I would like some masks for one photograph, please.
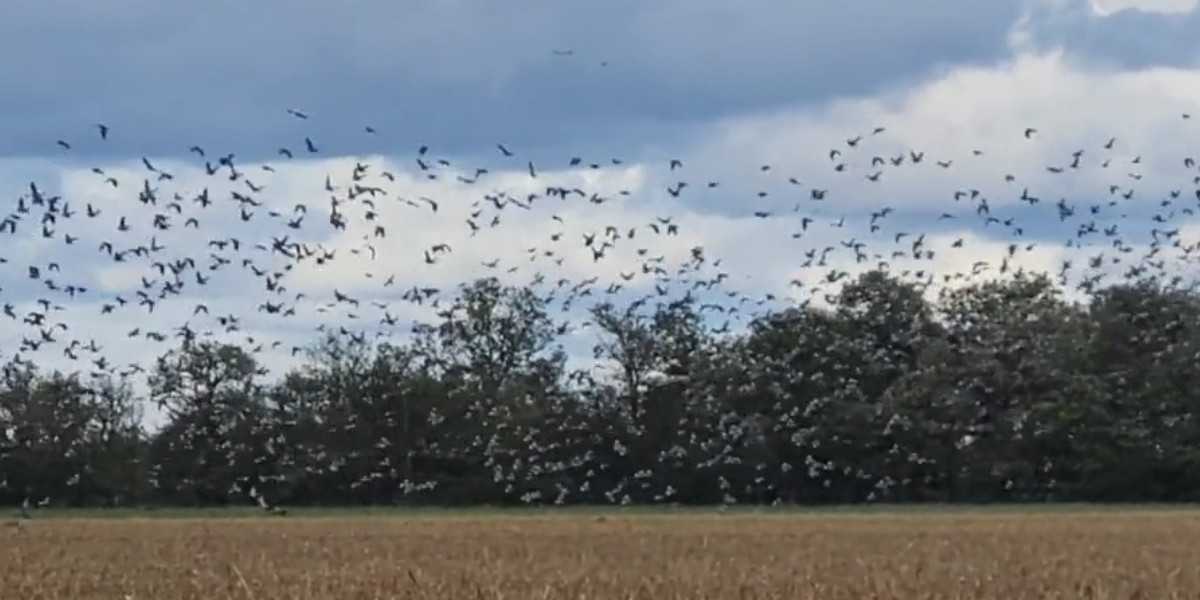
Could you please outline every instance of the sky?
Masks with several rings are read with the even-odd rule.
[[[262,359],[276,369],[291,364],[289,348],[311,342],[320,323],[374,329],[385,312],[404,323],[433,318],[436,309],[401,300],[412,286],[441,288],[448,299],[456,282],[492,274],[514,284],[568,279],[556,298],[583,279],[599,277],[590,295],[554,315],[573,324],[565,343],[573,355],[586,355],[593,338],[580,312],[615,282],[626,300],[654,290],[655,280],[640,270],[648,256],[673,272],[700,246],[706,261],[692,277],[717,277],[743,296],[718,298],[740,324],[752,310],[827,292],[809,293],[831,269],[855,272],[890,259],[893,270],[949,275],[986,261],[994,274],[1012,243],[1015,266],[1057,273],[1064,259],[1081,265],[1102,252],[1102,269],[1117,274],[1129,265],[1100,233],[1077,239],[1079,225],[1119,226],[1128,257],[1146,253],[1153,228],[1176,229],[1184,246],[1200,240],[1200,224],[1182,209],[1194,205],[1194,168],[1183,165],[1200,121],[1200,11],[1195,0],[1022,0],[972,3],[968,11],[960,1],[816,3],[682,1],[581,3],[384,2],[213,1],[202,6],[144,0],[76,2],[12,0],[0,25],[0,51],[22,59],[0,61],[0,202],[29,201],[33,181],[45,195],[59,195],[77,212],[42,237],[36,207],[0,245],[0,302],[24,317],[41,297],[63,306],[47,320],[72,327],[38,351],[21,353],[49,367],[90,369],[61,352],[70,339],[97,340],[114,363],[145,362],[171,346],[128,332],[169,331],[184,322],[198,330],[216,330],[217,315],[242,315],[244,329],[225,338],[281,344]],[[156,278],[152,262],[189,256],[207,268],[215,241],[233,236],[248,246],[202,288],[193,284],[150,312],[133,305],[102,316],[100,307]],[[295,265],[278,300],[296,306],[297,316],[286,320],[256,310],[269,297],[240,261],[281,270],[288,260],[251,247],[284,235],[337,251],[336,261]],[[359,200],[341,205],[352,222],[345,232],[328,227],[330,196],[345,198],[357,163],[369,165],[362,183],[387,188],[372,223]],[[0,351],[9,356],[38,330],[0,316]],[[166,250],[120,263],[94,250],[104,240],[120,248],[151,243]],[[622,235],[599,261],[582,242],[610,225]],[[240,179],[206,175],[203,163],[232,153]],[[934,257],[915,262],[892,256],[922,234]],[[169,231],[149,226],[176,193],[181,200]],[[539,193],[531,208],[496,209],[486,195],[520,199]],[[320,308],[336,291],[361,299],[362,308]],[[823,268],[803,267],[806,251],[835,247]],[[89,289],[73,299],[44,285],[44,278]],[[261,202],[244,222],[231,190]],[[300,230],[284,227],[298,203],[310,210]],[[157,208],[137,202],[145,181],[157,192]],[[555,186],[587,191],[564,200],[544,196]],[[670,218],[679,235],[658,235],[648,226]],[[439,242],[453,248],[428,265],[424,253]],[[924,152],[921,164],[871,162]],[[215,204],[202,211],[191,200],[207,187]],[[1077,214],[1060,221],[1055,205],[1060,199]],[[859,243],[871,257],[860,263],[848,247]],[[102,212],[92,220],[81,217],[87,203]],[[1020,201],[1023,190],[1043,200],[1035,206]],[[682,180],[689,184],[677,197],[666,191]],[[31,280],[27,267],[37,265],[46,276]],[[827,190],[827,200],[813,201],[811,190]],[[387,228],[386,238],[372,237],[376,223]],[[886,208],[877,231],[870,216]],[[123,215],[133,231],[115,231]],[[979,212],[982,197],[995,221]],[[182,228],[195,215],[202,227]],[[1081,167],[1068,166],[1081,149]]]

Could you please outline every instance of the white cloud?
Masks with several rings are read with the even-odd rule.
[[[1133,10],[1152,13],[1175,14],[1189,13],[1194,10],[1200,0],[1091,0],[1091,6],[1096,13],[1102,16],[1109,16],[1127,10]]]
[[[1106,190],[1110,184],[1132,186],[1131,171],[1144,176],[1135,186],[1144,191],[1160,191],[1189,181],[1180,164],[1191,149],[1183,132],[1200,125],[1200,121],[1183,121],[1180,114],[1197,110],[1195,99],[1200,93],[1200,72],[1167,68],[1122,72],[1089,71],[1071,63],[1059,52],[1038,55],[1023,55],[996,66],[960,68],[919,86],[876,98],[842,100],[820,109],[802,109],[728,120],[697,153],[707,168],[735,159],[742,174],[757,164],[775,163],[774,181],[795,172],[810,185],[832,188],[828,210],[864,209],[893,198],[909,209],[943,207],[956,189],[980,189],[994,203],[1015,203],[1025,185],[1047,194],[1084,195]],[[926,158],[920,166],[871,166],[873,156],[888,158],[913,150],[926,152]],[[1046,167],[1067,167],[1075,150],[1083,149],[1082,168],[1053,177]],[[865,181],[865,174],[883,171],[880,185]],[[857,149],[848,148],[845,139],[865,134]],[[834,147],[844,154],[833,162],[826,155]],[[869,135],[876,124],[888,129],[876,138]],[[835,161],[847,163],[843,174],[832,171]],[[809,206],[803,193],[785,196]],[[1112,150],[1102,148],[1110,136],[1118,139]],[[1029,141],[1023,133],[1030,126],[1039,132]],[[937,168],[938,160],[954,161],[950,169]],[[1112,159],[1108,171],[1097,168],[1104,159]],[[1017,177],[1014,183],[1005,183],[1006,173]],[[1141,155],[1138,165],[1129,162]]]
[[[1186,132],[1198,123],[1181,115],[1195,111],[1194,99],[1200,91],[1200,74],[1190,70],[1166,68],[1120,71],[1089,70],[1068,60],[1061,52],[1019,55],[998,65],[957,68],[916,86],[879,97],[844,99],[819,108],[801,108],[729,119],[688,156],[688,172],[736,181],[720,187],[720,210],[743,214],[768,206],[793,223],[802,215],[816,217],[819,223],[847,216],[845,229],[820,228],[805,236],[806,247],[836,247],[827,267],[857,272],[887,258],[899,246],[890,239],[896,231],[931,231],[925,246],[936,253],[933,261],[914,264],[893,260],[893,270],[969,271],[978,260],[990,262],[984,277],[994,276],[1012,243],[1019,249],[1010,259],[1010,273],[1018,268],[1056,273],[1064,260],[1071,260],[1076,275],[1097,255],[1122,256],[1120,264],[1106,263],[1109,283],[1146,251],[1151,231],[1195,222],[1194,170],[1182,164],[1193,152]],[[791,259],[793,267],[786,277],[813,278],[813,272],[794,268],[796,255],[787,256],[785,237],[742,232],[743,240],[776,239],[775,252],[761,253],[753,263],[758,273]],[[914,150],[927,153],[922,165],[872,166],[873,157],[887,159]],[[997,220],[1014,219],[1012,228],[985,222],[968,190],[977,190]],[[865,242],[876,252],[859,264],[838,243]],[[865,232],[867,216],[888,206],[894,209],[877,232]],[[810,201],[809,187],[829,188],[826,202]],[[1061,222],[1055,203],[1061,198],[1076,214]],[[1135,251],[1122,254],[1109,246],[1116,236]],[[1042,201],[1032,208],[1020,200],[1025,189]],[[1185,226],[1180,237],[1185,245],[1197,242],[1197,235]],[[1079,238],[1078,226],[1094,221],[1097,231]],[[787,186],[786,177],[796,175],[806,184],[800,187]],[[1083,150],[1078,169],[1070,168],[1076,150]],[[882,171],[880,183],[868,182],[865,175]],[[772,193],[756,202],[754,191],[762,189]],[[1169,270],[1180,251],[1169,248]],[[864,138],[852,149],[845,140],[860,136]],[[827,153],[834,147],[843,155],[831,161]],[[948,170],[936,166],[938,160],[954,161]],[[692,201],[712,193],[701,190],[693,192]],[[950,247],[958,237],[965,239],[962,249]],[[1117,236],[1103,235],[1103,228],[1118,229]],[[832,170],[836,162],[846,163],[843,173]],[[766,174],[755,168],[764,163],[773,166]],[[1161,223],[1150,220],[1156,213],[1169,220]],[[876,137],[871,133],[877,125],[887,129]],[[1039,130],[1026,140],[1025,129]],[[955,191],[968,191],[956,202]],[[955,218],[940,222],[942,212]]]

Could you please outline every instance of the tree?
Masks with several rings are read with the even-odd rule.
[[[1200,466],[1200,421],[1195,411],[1200,402],[1200,297],[1190,289],[1173,289],[1152,278],[1111,287],[1096,293],[1088,310],[1095,328],[1085,352],[1086,367],[1104,387],[1104,421],[1090,423],[1080,437],[1089,443],[1083,453],[1080,492],[1102,498],[1129,498],[1131,494],[1167,501],[1192,500],[1200,489],[1196,468]]]
[[[439,313],[440,323],[416,327],[415,354],[426,363],[430,375],[440,378],[445,388],[444,401],[435,408],[442,437],[435,451],[453,476],[443,482],[464,491],[496,499],[522,495],[514,475],[524,466],[521,456],[531,427],[536,428],[539,418],[549,412],[560,393],[566,354],[555,343],[555,326],[547,314],[544,300],[526,288],[504,287],[495,278],[486,278],[461,287],[459,296],[449,308]]]
[[[13,361],[6,365],[0,391],[0,497],[6,502],[20,501],[27,497],[49,498],[57,502],[79,505],[101,502],[110,504],[140,495],[142,438],[138,406],[128,387],[106,378],[95,378],[89,385],[77,374],[67,375],[57,372],[42,376],[32,365]]]
[[[789,501],[810,502],[834,501],[849,502],[866,499],[878,481],[873,460],[878,454],[874,432],[880,408],[862,385],[869,366],[863,363],[872,355],[863,351],[863,341],[836,312],[813,308],[796,308],[761,318],[752,323],[743,361],[749,368],[739,404],[743,413],[754,411],[769,418],[769,444],[779,463],[781,495]]]
[[[146,434],[143,428],[143,407],[128,381],[106,375],[93,379],[89,387],[93,411],[94,427],[90,429],[90,442],[88,446],[88,463],[92,493],[101,497],[106,504],[114,506],[142,499],[145,493],[144,484],[146,472]]]
[[[263,429],[258,425],[263,416],[262,390],[256,379],[264,373],[253,357],[237,346],[212,342],[185,341],[180,347],[160,357],[149,379],[150,398],[170,419],[152,443],[152,479],[158,489],[172,499],[205,503],[225,503],[231,500],[243,501],[265,468],[254,459],[263,455]]]
[[[939,306],[946,332],[945,344],[932,347],[903,391],[893,395],[897,413],[917,428],[906,451],[925,464],[939,465],[940,481],[928,481],[948,500],[1041,498],[1054,492],[1066,467],[1047,449],[1069,452],[1062,444],[1071,436],[1073,414],[1088,410],[1095,387],[1074,360],[1086,339],[1086,320],[1082,311],[1062,301],[1060,291],[1046,276],[1017,272],[1011,279],[990,281],[944,292]]]
[[[56,372],[42,379],[30,368],[14,375],[9,387],[0,399],[4,406],[6,446],[10,449],[5,453],[2,471],[6,480],[6,486],[18,497],[43,496],[80,504],[86,495],[81,483],[89,466],[86,449],[92,414],[86,398],[87,392],[76,376],[66,376]]]

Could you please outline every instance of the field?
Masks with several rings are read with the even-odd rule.
[[[174,512],[150,517],[128,512],[116,518],[80,513],[39,515],[21,527],[9,523],[0,533],[0,597],[19,599],[275,599],[358,598],[537,599],[810,598],[833,599],[904,598],[1200,598],[1200,513],[1178,508],[1128,510],[1077,508],[1052,510],[966,510],[725,512],[708,511],[558,512],[303,512],[283,518]]]

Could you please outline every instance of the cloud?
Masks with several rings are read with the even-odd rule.
[[[1135,190],[1138,197],[1154,197],[1190,185],[1191,176],[1181,165],[1192,149],[1184,132],[1196,127],[1196,121],[1183,119],[1200,89],[1200,76],[1195,71],[1171,68],[1107,71],[1076,64],[1060,52],[1019,56],[994,67],[963,67],[904,91],[878,97],[838,100],[816,109],[807,107],[725,120],[694,148],[690,169],[706,176],[749,172],[757,165],[773,165],[772,172],[740,178],[751,182],[737,192],[760,189],[784,190],[780,196],[771,195],[762,202],[782,210],[798,203],[806,210],[821,210],[830,215],[864,213],[890,205],[900,213],[958,211],[970,206],[952,201],[955,191],[978,190],[991,207],[1020,208],[1024,189],[1051,202],[1061,197],[1107,197],[1113,184],[1121,191]],[[807,196],[811,187],[830,189],[826,203],[812,202]],[[786,176],[798,176],[805,184],[791,189],[780,185]],[[909,152],[925,152],[923,163],[913,165]],[[1070,168],[1075,151],[1082,151],[1079,168]],[[865,176],[881,172],[880,183],[870,182]],[[729,197],[729,187],[724,187],[712,196]],[[1028,127],[1038,130],[1029,140],[1023,134]],[[897,156],[905,160],[898,168],[889,163]],[[952,161],[950,168],[939,168],[936,161]],[[871,135],[875,126],[887,127],[880,135]],[[835,160],[828,157],[831,148],[841,153]],[[1110,138],[1116,138],[1112,150],[1104,147]],[[843,172],[834,172],[834,164],[845,164]],[[863,138],[851,148],[846,139]],[[1062,175],[1049,172],[1048,168],[1063,169]],[[701,204],[706,192],[697,192]]]
[[[848,4],[793,5],[757,0],[731,5],[713,0],[671,0],[649,4],[629,0],[582,6],[538,0],[521,7],[518,19],[510,6],[460,2],[406,3],[364,0],[333,10],[316,1],[215,2],[202,11],[144,0],[109,0],[101,10],[61,1],[13,0],[0,27],[0,51],[23,58],[0,65],[0,86],[9,91],[0,100],[0,155],[59,154],[55,139],[69,139],[77,156],[123,156],[183,154],[192,143],[219,151],[236,148],[246,158],[268,156],[279,146],[297,147],[310,135],[332,155],[395,152],[396,148],[430,144],[436,152],[461,156],[503,141],[539,159],[569,152],[634,158],[643,147],[681,142],[712,118],[900,86],[946,64],[990,61],[1006,53],[1005,34],[1020,11],[1019,3],[993,2],[962,12],[954,0],[934,0],[916,5],[877,0]],[[293,105],[311,112],[311,120],[300,123],[283,112]],[[93,125],[101,121],[112,126],[110,141],[101,143]],[[554,56],[552,49],[573,49],[570,57]],[[370,137],[362,129],[369,122],[380,132]]]
[[[1010,31],[1010,45],[1020,51],[1031,52],[1062,51],[1074,61],[1110,69],[1139,69],[1169,66],[1192,69],[1200,58],[1200,42],[1194,34],[1200,24],[1200,11],[1195,11],[1195,0],[1040,0],[1026,3],[1026,11]]]
[[[1133,10],[1151,13],[1172,14],[1191,13],[1196,7],[1199,0],[1091,0],[1092,7],[1100,16],[1107,16],[1128,10]]]

